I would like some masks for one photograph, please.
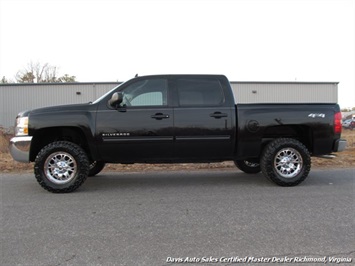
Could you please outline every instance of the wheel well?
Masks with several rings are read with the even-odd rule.
[[[312,136],[313,134],[311,128],[307,126],[285,125],[281,125],[283,126],[275,126],[266,128],[264,132],[262,143],[262,150],[266,144],[272,140],[278,138],[292,138],[297,140],[304,144],[311,153],[313,150]]]
[[[54,127],[52,128],[47,128],[38,130],[33,137],[31,145],[30,156],[30,161],[34,161],[39,151],[45,146],[55,141],[63,141],[63,140],[72,142],[79,145],[85,150],[88,155],[90,155],[89,148],[86,138],[83,132],[79,128],[69,127]]]

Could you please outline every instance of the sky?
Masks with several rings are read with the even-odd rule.
[[[338,102],[342,108],[355,106],[355,0],[185,0],[146,1],[132,0],[0,0],[0,79],[4,76],[12,81],[18,71],[25,68],[31,62],[47,63],[59,67],[59,75],[74,75],[79,82],[125,81],[135,76],[153,74],[224,74],[232,81],[296,81],[339,82]]]

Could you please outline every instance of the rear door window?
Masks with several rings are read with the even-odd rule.
[[[224,96],[222,87],[219,80],[214,78],[197,78],[181,78],[177,79],[177,89],[179,102],[179,106],[218,106],[224,104]]]

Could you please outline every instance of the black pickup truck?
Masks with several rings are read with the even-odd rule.
[[[15,136],[10,142],[10,152],[15,160],[23,162],[34,162],[34,171],[36,179],[42,187],[51,192],[71,192],[78,188],[87,178],[100,172],[107,163],[175,163],[216,162],[232,160],[239,169],[247,173],[257,173],[261,171],[268,179],[281,186],[294,186],[300,183],[308,176],[311,166],[311,156],[321,156],[344,150],[347,141],[340,139],[342,126],[339,105],[333,104],[235,104],[233,93],[228,79],[222,75],[155,75],[137,77],[126,82],[115,88],[92,103],[42,108],[19,113],[16,119]]]

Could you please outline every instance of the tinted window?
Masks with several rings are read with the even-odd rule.
[[[123,90],[123,106],[167,106],[167,100],[168,88],[166,79],[145,79],[141,80],[135,82],[131,84]]]
[[[179,106],[212,106],[221,105],[224,101],[224,97],[222,87],[218,79],[208,78],[182,78],[177,80],[177,86],[179,101]]]

